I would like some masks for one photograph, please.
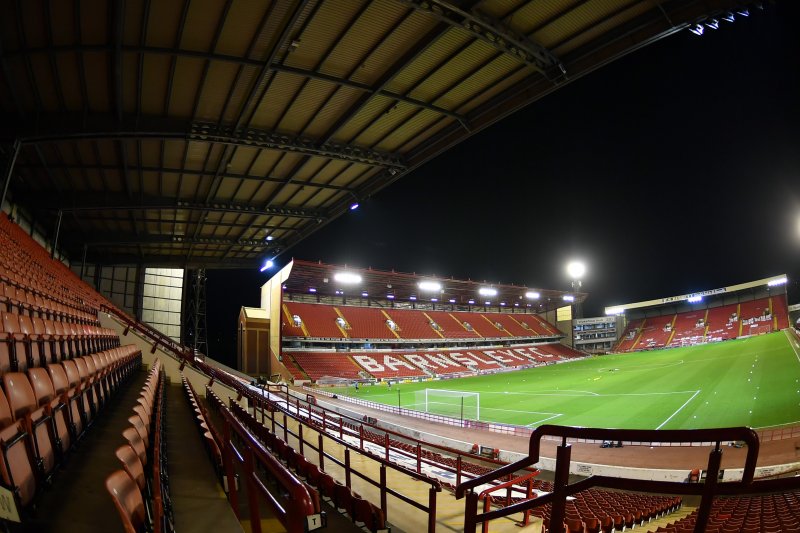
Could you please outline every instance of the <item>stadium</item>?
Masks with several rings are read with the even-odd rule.
[[[787,4],[726,0],[488,0],[482,1],[340,0],[253,2],[242,0],[65,0],[0,1],[0,208],[0,519],[6,531],[159,532],[206,531],[473,532],[800,532],[800,332],[792,256],[772,254],[778,199],[756,217],[729,201],[733,190],[760,203],[759,176],[742,184],[708,174],[685,191],[657,171],[686,156],[708,110],[694,111],[673,131],[642,109],[590,109],[589,92],[605,97],[639,75],[636,59],[680,73],[711,68],[678,64],[680,48],[709,46],[706,57],[740,39],[758,55],[752,36],[786,31]],[[634,180],[618,186],[604,174],[602,157],[591,161],[594,180],[572,180],[570,163],[609,150],[603,139],[579,153],[581,131],[600,123],[601,136],[661,144],[625,128],[623,114],[680,140],[658,160],[622,148],[622,167],[636,168]],[[575,226],[613,234],[614,260],[568,261],[566,278],[545,277],[554,242],[567,249]],[[749,134],[745,111],[735,108],[731,138],[709,140],[702,157]],[[695,211],[694,199],[736,210],[736,226]],[[795,175],[778,126],[769,132],[770,156]],[[527,111],[533,110],[551,138],[535,147],[503,136],[536,137]],[[687,110],[696,94],[723,90],[697,75],[687,96],[670,89]],[[656,200],[677,190],[681,209],[662,211]],[[506,161],[491,139],[500,137],[520,158]],[[556,153],[558,178],[550,180],[542,153]],[[613,196],[626,208],[624,227],[612,212]],[[523,129],[497,130],[522,116]],[[526,282],[500,282],[526,270]],[[768,116],[769,96],[754,113]],[[602,209],[580,219],[584,205]],[[478,156],[481,143],[498,157]],[[670,266],[641,274],[659,262]]]

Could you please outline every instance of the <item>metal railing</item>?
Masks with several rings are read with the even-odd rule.
[[[531,436],[528,457],[457,485],[456,498],[465,498],[465,533],[476,533],[476,525],[552,503],[549,521],[549,533],[563,533],[567,497],[592,487],[603,487],[631,491],[702,496],[694,531],[700,533],[704,532],[708,522],[713,498],[718,495],[754,494],[785,490],[800,489],[800,478],[786,478],[753,482],[759,449],[758,435],[748,427],[695,430],[623,430],[584,428],[544,425],[536,429]],[[592,476],[568,485],[571,451],[568,439],[584,439],[617,441],[714,442],[714,449],[710,452],[704,483],[689,483],[627,479],[605,476]],[[541,440],[546,436],[560,437],[561,442],[557,449],[554,488],[549,494],[478,514],[479,495],[473,491],[477,486],[497,480],[540,461]],[[747,454],[741,481],[720,483],[718,478],[722,456],[721,444],[725,441],[739,441],[747,444]]]

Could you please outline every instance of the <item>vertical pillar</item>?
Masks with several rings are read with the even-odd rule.
[[[13,153],[7,169],[4,181],[2,196],[0,196],[0,210],[2,210],[2,206],[6,199],[7,193],[13,172],[16,162],[18,156],[21,148],[21,143],[19,140],[15,140],[13,146]]]
[[[52,243],[51,252],[51,259],[55,258],[55,252],[57,248],[63,212],[60,210],[58,211],[57,220],[55,235]]]

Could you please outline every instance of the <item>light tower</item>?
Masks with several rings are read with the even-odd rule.
[[[571,286],[574,298],[573,307],[573,318],[577,319],[582,318],[582,306],[577,294],[579,292],[581,292],[582,284],[581,278],[586,274],[586,266],[582,261],[573,260],[568,263],[566,269],[571,281]]]

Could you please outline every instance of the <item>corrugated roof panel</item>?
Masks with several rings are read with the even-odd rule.
[[[135,114],[138,100],[138,74],[139,54],[122,54],[122,73],[123,89],[122,93],[123,101],[123,109],[125,113]],[[70,101],[70,97],[74,103],[80,106],[80,87],[76,85],[68,89],[73,94],[67,95],[65,86],[65,100]],[[60,74],[62,77],[67,73],[60,70]],[[77,72],[72,72],[68,75],[74,76]],[[76,109],[81,108],[73,106],[69,108]],[[78,68],[76,63],[75,68]]]
[[[19,6],[22,26],[22,32],[26,46],[32,48],[42,48],[48,45],[47,41],[44,11],[44,3],[40,1],[28,1],[26,2],[17,2],[17,6]]]
[[[111,41],[108,23],[111,13],[111,3],[106,0],[81,0],[80,5],[82,42],[85,44],[106,44]]]
[[[637,0],[633,2],[620,0],[590,0],[587,4],[578,6],[535,33],[532,38],[547,48],[551,48],[568,37],[573,36],[622,7],[642,0]]]
[[[516,71],[503,78],[486,90],[481,92],[479,95],[471,99],[461,107],[457,111],[467,114],[488,100],[532,74],[532,71],[528,68],[518,66]]]
[[[408,12],[408,8],[398,2],[379,0],[371,3],[361,17],[350,27],[345,35],[322,66],[320,70],[328,74],[341,77],[350,77],[369,83],[377,79],[387,67],[386,63],[381,63],[379,58],[373,59],[370,56],[385,34],[396,28],[403,16]],[[398,55],[402,52],[398,50]]]
[[[433,111],[425,109],[420,109],[409,120],[374,147],[377,149],[392,152],[398,150],[410,138],[419,134],[436,121],[441,115]],[[454,119],[447,117],[446,122],[454,121]]]
[[[426,101],[435,101],[440,107],[450,108],[459,103],[442,96],[453,86],[455,81],[468,74],[499,53],[494,48],[481,41],[475,41],[452,60],[435,72],[424,82],[412,91],[411,96]]]
[[[276,130],[283,131],[299,132],[303,130],[305,125],[310,121],[317,112],[319,107],[324,103],[334,88],[330,83],[311,79],[306,82],[295,96],[294,100],[281,122],[276,126]]]
[[[89,101],[89,107],[91,111],[102,112],[110,109],[109,94],[109,89],[108,54],[100,52],[96,53],[88,53],[84,54],[84,62],[86,71],[87,83],[87,93]]]
[[[292,184],[287,184],[279,188],[279,192],[272,202],[276,205],[286,205],[289,200],[297,191],[301,186],[297,184],[291,183]]]
[[[158,196],[160,193],[158,186],[159,178],[159,173],[154,171],[142,171],[144,185],[143,194],[149,196]]]
[[[156,167],[160,166],[161,142],[157,140],[144,139],[139,141],[141,165],[145,167]]]
[[[386,97],[379,95],[375,95],[362,107],[358,113],[348,121],[334,134],[333,139],[338,142],[351,142],[354,137],[360,133],[362,129],[384,112],[394,101]]]
[[[15,81],[14,88],[20,105],[27,109],[35,108],[36,105],[32,88],[28,79],[27,72],[24,62],[26,59],[20,56],[10,58],[5,61],[9,72],[9,78]],[[4,104],[10,110],[15,109],[10,100]]]
[[[169,57],[165,56],[150,54],[146,54],[143,61],[142,78],[142,114],[161,115],[164,109],[168,78],[171,61]]]
[[[488,87],[501,81],[506,76],[510,75],[520,65],[519,61],[505,54],[501,54],[488,64],[464,81],[444,95],[438,102],[444,101],[449,103],[450,107],[455,108],[460,108],[472,98],[479,94]]]
[[[254,163],[250,172],[251,175],[262,176],[271,174],[281,155],[281,152],[273,150],[261,150],[258,157]]]
[[[213,160],[213,152],[216,150],[213,144],[199,141],[189,141],[185,159],[185,164],[179,163],[176,168],[183,168],[200,171],[203,170],[207,160]]]
[[[527,34],[547,21],[560,14],[568,12],[572,7],[584,1],[585,0],[573,0],[566,2],[563,0],[535,0],[529,2],[516,13],[510,21],[511,27],[518,32],[523,34]]]
[[[294,95],[299,89],[302,83],[303,78],[292,75],[286,75],[277,71],[268,90],[261,100],[251,122],[252,127],[268,129],[275,129],[276,123],[279,119],[283,111],[284,107],[288,105]]]
[[[75,31],[75,11],[73,2],[62,1],[60,2],[49,2],[50,20],[50,30],[52,38],[52,43],[56,46],[70,45],[76,42],[77,38]],[[135,20],[129,19],[126,15],[126,33],[128,29],[128,25],[135,26]],[[130,9],[126,9],[126,14],[129,10]]]
[[[219,27],[223,22],[223,18],[225,2],[214,0],[191,0],[186,18],[185,25],[180,46],[185,49],[201,51],[211,51],[213,40]]]
[[[30,57],[31,68],[33,75],[44,110],[52,112],[58,110],[60,106],[56,93],[56,85],[47,55],[39,54]]]
[[[241,107],[244,103],[249,93],[249,89],[254,82],[259,70],[253,66],[240,65],[241,70],[238,75],[238,79],[224,112],[222,119],[224,122],[235,123],[241,111]]]
[[[192,199],[195,197],[196,191],[200,181],[198,176],[185,174],[184,173],[180,191],[178,191],[178,197],[185,199]]]
[[[356,103],[363,93],[362,91],[341,86],[336,88],[334,93],[330,100],[326,101],[324,106],[315,113],[307,127],[305,133],[312,137],[320,137],[328,132],[328,131],[345,111],[350,109]]]
[[[529,0],[490,0],[492,1],[481,2],[477,8],[479,12],[495,19],[499,19],[503,17],[508,13],[520,7],[529,2],[532,3],[537,3]]]
[[[289,173],[293,171],[298,163],[304,160],[306,156],[299,153],[287,152],[279,161],[274,170],[273,176],[283,178],[288,177]],[[307,162],[302,163],[307,165]]]
[[[596,22],[585,27],[580,31],[578,35],[567,39],[554,49],[554,52],[559,55],[566,55],[582,45],[587,43],[638,16],[650,11],[651,7],[647,2],[639,2],[631,5],[627,8],[625,8],[616,15],[601,23]]]
[[[150,2],[149,14],[147,24],[147,46],[166,47],[171,48],[175,46],[184,3],[182,2],[154,2]]]
[[[432,17],[419,12],[406,10],[405,14],[410,13],[408,17],[399,19],[404,21],[392,29],[391,33],[380,46],[370,52],[365,62],[365,67],[356,69],[352,77],[353,80],[372,85],[376,83],[397,61],[401,57],[417,44],[420,37],[426,34],[437,25],[438,21]]]
[[[290,10],[293,10],[296,2],[277,0],[273,0],[270,5],[271,11],[266,24],[263,30],[256,38],[253,47],[252,54],[252,58],[265,60],[269,54],[273,47],[282,30],[283,25],[289,15]]]
[[[295,180],[300,181],[306,181],[322,171],[324,172],[326,167],[330,165],[334,160],[327,159],[319,157],[315,157],[307,161],[294,177]]]
[[[429,74],[431,70],[451,56],[460,48],[470,42],[472,38],[462,30],[455,28],[448,30],[428,47],[424,54],[419,55],[416,59],[400,71],[387,86],[388,90],[396,93],[405,94],[417,83]]]
[[[237,184],[238,190],[234,196],[229,197],[230,201],[243,202],[249,202],[249,200],[256,191],[261,182],[256,180],[243,180],[241,184]]]
[[[371,167],[363,164],[355,163],[345,168],[330,184],[342,187],[346,187],[365,172],[368,172],[376,167]]]
[[[403,102],[396,102],[393,106],[386,111],[382,115],[354,140],[358,144],[365,146],[371,146],[379,142],[395,128],[402,124],[415,113],[420,109],[410,104]]]
[[[96,152],[96,163],[107,166],[115,165],[120,163],[119,159],[117,156],[120,141],[105,138],[94,140],[97,149]]]
[[[263,182],[257,189],[250,202],[257,203],[262,203],[266,202],[269,197],[278,189],[279,184]]]
[[[358,11],[363,3],[363,0],[338,0],[334,2],[323,2],[315,16],[309,23],[303,33],[298,36],[299,46],[286,55],[285,61],[287,65],[308,70],[315,68],[323,56],[341,34],[348,30],[350,18]]]
[[[185,118],[191,118],[194,103],[197,97],[197,93],[204,68],[205,60],[195,58],[183,57],[179,57],[175,63],[175,68],[170,99],[170,107],[169,111],[170,115]]]
[[[10,2],[5,2],[2,6],[2,16],[0,16],[0,36],[2,40],[4,51],[18,50],[22,47],[17,29],[17,22],[18,15],[16,7],[16,3]]]
[[[259,150],[258,148],[245,146],[242,146],[237,148],[233,154],[229,159],[226,170],[228,173],[239,174],[244,174],[247,170],[254,159],[258,156]]]
[[[398,149],[403,153],[408,153],[413,151],[416,147],[425,143],[442,129],[451,123],[446,117],[440,117],[425,129],[421,131],[416,135],[413,136],[403,145]]]
[[[138,45],[140,40],[144,14],[144,0],[125,0],[124,5],[125,12],[124,16],[123,43],[129,45]],[[57,1],[57,4],[62,3]],[[64,1],[62,4],[67,4]]]
[[[230,87],[234,81],[236,73],[238,67],[231,63],[225,63],[217,61],[210,63],[208,74],[203,89],[203,93],[197,111],[197,119],[202,120],[210,120],[214,121],[218,120],[226,101]]]
[[[270,2],[232,2],[216,49],[217,53],[244,57],[263,17],[269,7]]]

